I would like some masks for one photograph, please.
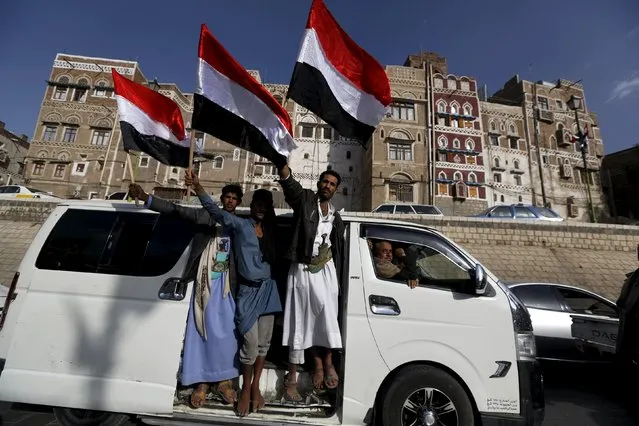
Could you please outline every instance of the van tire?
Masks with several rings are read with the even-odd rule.
[[[57,421],[62,426],[119,426],[128,420],[128,416],[121,414],[96,411],[54,407],[53,411]],[[84,418],[79,414],[82,412],[89,412],[97,416],[93,418]]]
[[[408,420],[407,425],[403,425],[404,404],[411,398],[411,402],[416,398],[421,398],[419,391],[425,388],[430,388],[434,389],[440,405],[443,398],[447,398],[453,404],[456,411],[458,426],[473,426],[475,422],[475,416],[472,404],[465,390],[459,382],[447,372],[432,366],[412,366],[404,369],[396,376],[384,394],[381,406],[381,426],[406,426],[413,422]],[[413,415],[407,412],[408,417]]]

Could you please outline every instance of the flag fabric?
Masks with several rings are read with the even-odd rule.
[[[322,0],[313,0],[301,46],[289,87],[287,97],[316,114],[343,136],[357,140],[366,147],[373,132],[384,116],[391,101],[390,83],[384,69],[374,58],[358,45],[343,31]]]
[[[117,103],[124,150],[128,151],[141,151],[162,163],[170,166],[189,167],[190,147],[190,141],[187,137],[181,111],[176,103],[167,97],[140,84],[125,78],[113,68],[112,73]]]
[[[286,164],[287,158],[296,145],[292,135],[292,126],[290,116],[284,107],[271,95],[269,91],[246,71],[215,38],[203,23],[201,29],[198,52],[198,73],[192,120],[192,127],[209,134],[231,144],[247,150],[264,157],[280,166]]]

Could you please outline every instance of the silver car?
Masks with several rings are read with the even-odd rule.
[[[507,283],[508,286],[527,308],[531,317],[539,359],[578,362],[609,362],[610,359],[596,351],[584,353],[579,350],[571,332],[572,320],[570,314],[579,314],[591,316],[595,318],[618,318],[618,311],[615,303],[596,293],[577,287],[563,284],[527,282],[523,283]]]

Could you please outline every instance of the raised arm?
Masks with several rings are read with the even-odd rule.
[[[185,185],[193,187],[205,211],[216,221],[222,224],[223,226],[235,229],[241,219],[217,206],[201,185],[197,176],[193,171],[187,170],[185,174]]]
[[[306,194],[308,190],[305,190],[292,176],[289,166],[287,164],[280,168],[279,169],[279,175],[280,179],[279,182],[282,187],[285,198],[285,200],[294,210],[303,203]]]
[[[129,195],[133,198],[143,201],[146,208],[155,211],[159,213],[177,217],[193,222],[199,225],[205,225],[214,226],[216,222],[206,210],[181,206],[158,197],[147,194],[138,184],[130,184],[129,189]]]

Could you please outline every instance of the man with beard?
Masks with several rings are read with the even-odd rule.
[[[131,184],[129,188],[130,196],[145,202],[145,207],[163,214],[176,216],[194,223],[199,227],[193,239],[192,247],[187,266],[185,277],[195,279],[194,291],[187,321],[182,363],[180,374],[180,383],[184,386],[195,385],[189,401],[194,408],[202,408],[211,384],[226,403],[233,404],[237,397],[231,381],[239,375],[237,359],[238,344],[234,319],[236,308],[234,297],[236,290],[235,269],[231,249],[229,229],[219,226],[206,210],[184,207],[145,193],[139,185]],[[237,185],[227,185],[222,190],[221,200],[224,210],[230,215],[234,215],[236,208],[242,201],[242,189]]]
[[[291,261],[287,283],[283,337],[283,345],[289,347],[289,369],[284,396],[290,402],[300,402],[302,398],[297,389],[297,365],[305,363],[304,353],[307,348],[313,359],[314,366],[312,378],[314,389],[320,390],[324,388],[335,389],[340,381],[332,360],[332,350],[342,348],[342,340],[338,322],[339,277],[341,270],[345,228],[340,216],[330,201],[341,183],[341,176],[335,171],[327,170],[322,173],[317,184],[317,192],[305,189],[292,177],[290,168],[285,165],[279,168],[280,182],[287,202],[294,211],[292,243],[286,257]]]

